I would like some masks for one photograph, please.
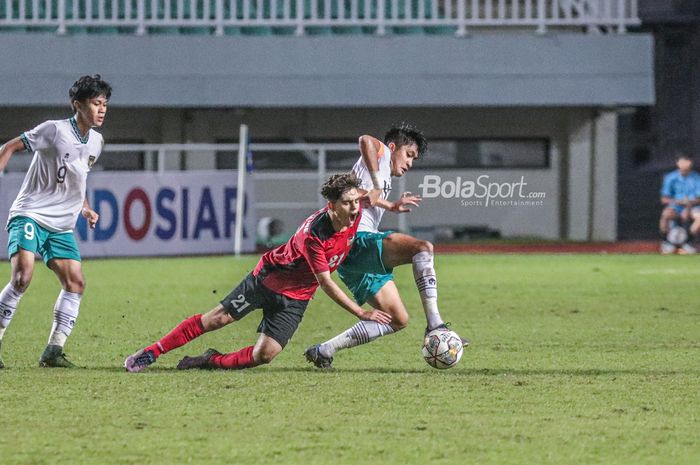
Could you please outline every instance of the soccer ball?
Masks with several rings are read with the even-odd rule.
[[[688,240],[688,235],[686,229],[680,226],[673,226],[669,231],[667,237],[668,242],[674,245],[679,246],[684,244]]]
[[[431,366],[438,369],[442,369],[451,368],[459,362],[463,352],[463,347],[461,339],[454,331],[443,328],[439,328],[431,331],[426,335],[422,350],[422,354],[426,362]]]

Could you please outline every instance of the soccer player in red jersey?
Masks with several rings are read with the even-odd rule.
[[[263,308],[263,317],[258,329],[260,335],[255,345],[225,355],[211,348],[199,356],[182,358],[177,369],[205,368],[210,369],[242,369],[269,363],[282,351],[298,327],[308,303],[319,286],[339,305],[360,319],[387,324],[392,320],[389,314],[376,310],[365,311],[344,293],[329,276],[345,259],[352,245],[361,215],[360,199],[364,192],[359,188],[360,182],[353,173],[330,176],[320,191],[329,205],[310,216],[287,243],[264,254],[255,268],[220,304],[206,314],[197,314],[183,321],[169,333],[153,344],[140,350],[126,358],[124,366],[128,372],[138,372],[152,364],[161,355],[183,345],[207,332],[215,330],[241,319],[253,310]]]

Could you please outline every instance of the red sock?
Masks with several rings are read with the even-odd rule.
[[[248,346],[236,352],[220,355],[215,355],[209,360],[217,367],[223,369],[242,369],[256,366],[253,357],[253,350],[254,346]]]
[[[184,320],[175,328],[157,342],[145,348],[145,351],[152,350],[156,358],[163,354],[168,352],[185,344],[196,338],[204,333],[204,328],[201,321],[202,315],[198,314]]]

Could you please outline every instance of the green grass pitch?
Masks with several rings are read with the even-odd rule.
[[[260,312],[166,355],[145,373],[129,374],[122,370],[123,357],[161,336],[187,316],[211,309],[256,263],[255,256],[238,260],[229,257],[132,260],[88,260],[83,264],[88,283],[79,321],[65,351],[82,370],[41,369],[36,364],[50,330],[52,305],[60,288],[51,273],[38,262],[34,280],[3,340],[2,352],[7,368],[0,372],[0,464],[15,464],[417,464],[700,464],[700,266],[696,257],[560,255],[502,256],[441,255],[437,257],[441,311],[456,330],[474,341],[456,368],[440,371],[428,367],[419,355],[425,322],[409,266],[398,270],[395,277],[413,319],[405,331],[338,355],[332,372],[317,372],[301,356],[306,346],[330,337],[356,321],[319,291],[292,342],[269,366],[232,372],[178,372],[173,368],[184,354],[198,354],[210,346],[226,352],[254,343]]]

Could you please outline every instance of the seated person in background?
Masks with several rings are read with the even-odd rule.
[[[693,161],[691,157],[684,153],[679,153],[676,158],[676,165],[678,169],[667,174],[664,178],[661,193],[661,201],[664,207],[661,215],[659,228],[662,237],[661,252],[665,254],[674,253],[679,245],[668,241],[668,234],[674,222],[679,226],[684,228],[690,223],[690,233],[693,241],[698,243],[700,232],[700,175],[692,169]],[[691,254],[697,251],[690,243],[683,241],[677,252],[683,254]]]

